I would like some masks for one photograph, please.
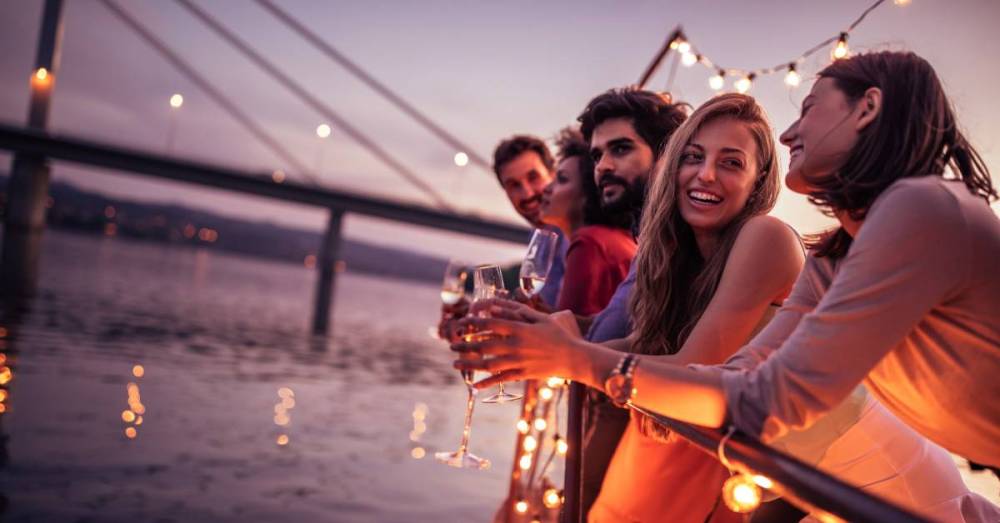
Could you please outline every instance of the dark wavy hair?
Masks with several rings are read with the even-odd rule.
[[[882,107],[874,121],[861,131],[857,145],[851,151],[845,164],[833,175],[805,177],[807,182],[818,189],[810,194],[809,200],[831,215],[836,211],[846,211],[853,220],[863,219],[876,198],[898,179],[931,175],[944,176],[946,168],[963,181],[971,193],[982,197],[987,201],[998,198],[987,167],[959,128],[953,109],[933,68],[926,60],[911,52],[885,52],[861,54],[833,62],[819,73],[819,78],[830,78],[852,103],[857,103],[868,88],[877,87],[882,91]],[[841,227],[809,239],[816,256],[838,258],[845,256],[852,239]]]
[[[578,161],[579,171],[581,179],[581,189],[584,196],[583,219],[584,225],[603,225],[616,228],[629,229],[633,220],[630,210],[624,210],[616,212],[608,212],[601,206],[601,194],[594,178],[594,163],[590,153],[589,143],[585,140],[579,129],[571,126],[561,130],[555,140],[558,152],[557,156],[558,162],[575,157]]]
[[[494,153],[493,169],[498,178],[502,167],[525,152],[532,151],[536,153],[541,159],[544,165],[551,171],[554,167],[555,161],[548,147],[543,140],[534,136],[526,135],[516,135],[504,140],[495,148]]]
[[[636,132],[652,150],[655,156],[659,156],[669,137],[686,119],[689,106],[683,103],[674,103],[669,94],[631,88],[610,89],[592,99],[578,118],[582,135],[589,145],[595,128],[607,120],[617,118],[630,118]]]

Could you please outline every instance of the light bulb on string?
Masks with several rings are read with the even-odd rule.
[[[848,57],[849,53],[849,48],[847,42],[848,34],[845,32],[841,32],[837,42],[831,52],[831,59],[838,60]]]
[[[545,419],[541,418],[536,418],[533,423],[534,428],[539,431],[544,431],[547,427],[547,423]]]
[[[543,504],[548,508],[552,509],[556,508],[560,506],[562,501],[562,497],[559,492],[559,491],[554,488],[548,488],[544,493],[543,500]]]
[[[555,439],[556,448],[558,455],[565,455],[568,451],[569,446],[566,440],[562,438],[557,436]]]
[[[539,390],[539,395],[541,399],[547,401],[553,399],[554,393],[552,389],[548,387],[541,387]]]
[[[514,506],[515,511],[519,514],[525,514],[529,507],[528,502],[522,499],[516,502]]]
[[[721,90],[724,86],[724,80],[725,72],[720,69],[717,73],[709,78],[709,84],[710,88],[716,91]]]
[[[752,86],[752,83],[756,76],[754,73],[751,73],[741,78],[734,83],[734,86],[739,93],[743,94],[749,91]]]
[[[681,63],[686,67],[692,66],[699,61],[699,57],[692,53],[688,52],[682,54],[681,59]]]
[[[546,382],[547,387],[555,389],[562,386],[567,382],[563,378],[554,376],[548,378]]]
[[[528,435],[524,438],[522,446],[524,450],[529,453],[534,451],[537,447],[538,443],[536,438],[532,435]]]
[[[682,40],[680,40],[677,45],[676,50],[683,54],[688,54],[691,50],[691,46],[689,42]]]
[[[801,82],[801,77],[797,71],[794,63],[790,63],[788,66],[788,71],[784,79],[785,84],[791,87],[798,87]]]
[[[530,429],[530,425],[528,421],[520,418],[516,424],[516,428],[519,433],[523,434],[527,434]]]
[[[523,470],[527,470],[531,468],[533,461],[533,454],[528,453],[521,456],[519,460],[519,467]]]
[[[736,474],[727,479],[723,486],[723,500],[728,508],[733,511],[739,513],[749,513],[758,507],[762,500],[762,493],[761,489],[755,482],[753,478],[743,474]]]
[[[894,4],[898,6],[904,6],[904,7],[910,4],[912,0],[894,0]]]

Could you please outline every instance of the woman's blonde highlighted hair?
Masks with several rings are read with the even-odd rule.
[[[751,96],[731,93],[716,96],[695,110],[671,137],[653,171],[652,182],[642,214],[638,243],[636,284],[631,299],[632,320],[634,329],[632,351],[644,354],[673,354],[677,352],[701,317],[715,293],[731,249],[741,228],[752,217],[765,214],[775,206],[780,184],[773,132],[764,111]],[[718,119],[729,119],[748,128],[756,144],[757,179],[744,208],[733,220],[721,228],[717,249],[706,259],[702,258],[691,228],[681,216],[677,205],[678,191],[678,174],[684,149],[703,126]],[[666,433],[649,420],[643,420],[644,432]]]

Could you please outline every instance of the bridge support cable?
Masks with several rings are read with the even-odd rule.
[[[232,102],[219,90],[212,85],[189,64],[137,20],[128,13],[114,0],[100,0],[107,8],[131,29],[150,45],[169,62],[243,126],[247,131],[299,174],[315,185],[320,185],[317,180],[303,164],[299,161],[273,137],[266,132]]]
[[[270,0],[255,0],[258,4],[311,44],[323,54],[340,65],[349,72],[445,143],[459,151],[465,152],[469,157],[471,162],[488,171],[492,174],[492,163],[488,160],[474,151],[472,147],[462,141],[424,114],[343,54]]]
[[[213,31],[233,46],[264,71],[290,91],[307,105],[328,119],[337,127],[374,156],[431,199],[440,208],[451,211],[453,209],[441,195],[415,173],[332,109],[307,91],[299,84],[256,51],[246,42],[224,27],[214,18],[188,0],[175,0],[183,7],[204,23]]]

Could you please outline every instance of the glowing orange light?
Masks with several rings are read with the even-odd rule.
[[[561,455],[565,455],[568,451],[569,446],[566,440],[560,438],[556,440],[556,445],[557,453]]]
[[[0,368],[0,385],[4,385],[10,382],[13,377],[12,372],[9,367],[4,366]]]
[[[124,410],[121,415],[122,420],[127,423],[130,423],[136,420],[136,416],[134,412],[130,410]]]
[[[762,499],[762,494],[761,490],[751,477],[743,475],[735,475],[727,479],[723,486],[723,499],[728,508],[733,511],[739,513],[747,513],[758,507]]]
[[[548,508],[555,508],[559,506],[562,502],[562,498],[558,491],[554,488],[550,488],[545,491],[544,495],[543,500],[544,505]]]
[[[8,394],[6,390],[0,389],[0,403],[1,403],[7,400]]]
[[[761,475],[754,475],[753,480],[757,485],[764,489],[770,489],[773,487],[773,483],[771,479]]]
[[[547,378],[546,383],[547,386],[554,389],[562,386],[566,384],[566,380],[560,377],[551,377]]]
[[[6,410],[6,405],[2,403],[0,403],[0,413],[4,413]]]
[[[421,447],[416,447],[411,450],[411,456],[415,459],[422,459],[426,454],[426,450]]]
[[[553,399],[554,393],[552,389],[548,387],[541,387],[539,390],[539,394],[540,398],[547,401]]]
[[[141,416],[137,416],[137,417],[134,424],[137,426],[142,425],[143,419],[143,417]]]
[[[0,365],[4,365],[6,362],[6,355],[2,353],[0,353]]]
[[[173,94],[169,100],[170,106],[175,109],[180,108],[184,102],[184,97],[180,94]]]
[[[133,439],[135,438],[137,434],[137,430],[133,427],[127,427],[125,430],[125,434],[129,439]]]
[[[524,438],[523,443],[523,449],[527,452],[532,452],[537,449],[538,444],[537,440],[533,436],[529,435]]]
[[[284,172],[280,170],[275,170],[272,174],[272,180],[276,183],[281,183],[285,180],[286,176]]]
[[[529,507],[528,502],[522,499],[517,501],[514,506],[515,511],[520,514],[526,513]]]
[[[52,80],[52,76],[46,68],[42,67],[36,69],[31,78],[31,83],[33,87],[41,89],[48,88],[51,84]]]
[[[196,227],[192,224],[186,224],[183,230],[184,237],[189,239],[194,237],[196,231]]]
[[[539,431],[544,431],[547,427],[547,423],[545,419],[541,418],[536,418],[533,423],[534,428]]]
[[[132,372],[135,377],[140,378],[144,376],[144,367],[138,364],[133,367]]]
[[[290,388],[286,387],[283,387],[278,389],[277,393],[279,397],[284,398],[290,397],[294,397],[294,393]]]
[[[286,446],[289,442],[289,438],[286,434],[282,434],[278,436],[276,441],[277,445],[282,446]]]
[[[519,433],[523,434],[527,434],[530,429],[529,423],[525,419],[520,419],[516,424],[516,428]]]
[[[838,60],[846,58],[849,54],[849,48],[847,42],[847,33],[841,33],[841,34],[835,46],[831,52],[831,58],[834,60]]]
[[[527,470],[531,468],[533,460],[532,454],[528,453],[521,456],[519,460],[519,467],[523,470]]]
[[[295,407],[295,399],[292,397],[287,397],[282,399],[281,404],[285,409],[291,409]]]
[[[274,417],[274,424],[281,426],[286,426],[290,423],[290,419],[287,415],[279,414]]]

